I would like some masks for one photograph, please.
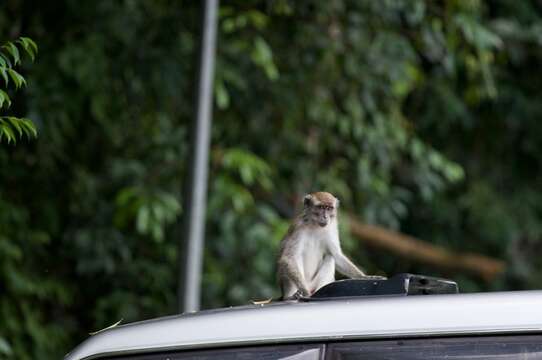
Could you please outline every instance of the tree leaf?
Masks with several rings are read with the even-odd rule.
[[[22,37],[17,40],[17,43],[19,43],[31,58],[33,62],[35,59],[35,55],[34,48],[30,45],[29,38]]]
[[[33,122],[29,119],[24,118],[20,118],[20,124],[25,131],[27,136],[30,137],[31,134],[33,137],[37,137],[37,130]]]
[[[116,205],[120,207],[126,206],[128,203],[132,201],[137,194],[136,193],[136,189],[133,187],[129,187],[121,190],[118,193],[115,200]]]
[[[138,211],[136,221],[136,227],[137,231],[141,234],[145,234],[149,228],[150,210],[147,206],[143,205]]]
[[[0,64],[4,64],[2,66],[6,67],[11,68],[13,65],[11,61],[7,55],[1,52],[0,53]]]
[[[12,354],[12,349],[10,345],[4,337],[0,337],[0,354],[3,354],[8,356]]]
[[[229,107],[230,99],[229,94],[223,82],[221,81],[216,81],[215,84],[215,96],[217,105],[219,109],[225,109]]]
[[[16,142],[16,138],[14,133],[10,126],[5,123],[2,123],[0,129],[0,138],[2,138],[2,136],[6,137],[8,143],[11,143],[13,140],[14,144]]]
[[[0,89],[0,108],[2,108],[4,102],[6,102],[8,109],[11,105],[11,100],[7,93],[4,91]]]
[[[24,123],[21,120],[15,117],[7,117],[8,120],[11,125],[16,129],[19,134],[19,137],[21,137],[23,133],[23,129],[21,125],[21,123]]]
[[[38,47],[36,43],[30,38],[26,37],[22,37],[19,39],[25,39],[28,43],[30,47],[33,51],[35,55],[36,54],[38,53]]]
[[[8,86],[9,82],[9,78],[7,74],[7,68],[5,67],[1,67],[0,65],[0,75],[1,75],[5,82],[5,86]],[[1,56],[0,59],[1,60],[2,60]]]
[[[279,77],[279,73],[273,60],[273,53],[270,46],[268,44],[262,37],[257,37],[254,42],[254,46],[251,55],[252,61],[263,69],[267,76],[271,80],[275,80]]]
[[[14,65],[17,65],[19,62],[20,64],[20,54],[18,48],[11,42],[7,42],[6,44],[2,46],[12,57],[14,61]]]
[[[12,69],[7,69],[7,71],[10,76],[14,82],[17,89],[19,89],[21,86],[26,85],[26,81],[23,76],[22,76],[16,71]]]

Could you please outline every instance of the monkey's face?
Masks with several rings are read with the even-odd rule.
[[[325,204],[317,204],[319,205],[314,205],[312,209],[313,215],[314,220],[319,226],[324,227],[328,225],[335,216],[335,209],[333,205]]]
[[[305,213],[311,223],[317,224],[322,227],[327,226],[336,216],[336,209],[338,201],[331,194],[327,193],[314,193],[306,196],[304,200],[305,208]]]

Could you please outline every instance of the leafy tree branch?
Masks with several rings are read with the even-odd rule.
[[[0,87],[0,118],[0,142],[5,141],[9,143],[16,143],[16,141],[24,136],[31,138],[37,136],[37,130],[31,120],[14,116],[4,115],[2,110],[6,110],[11,107],[12,101],[8,93],[8,89],[10,86],[16,90],[20,89],[26,85],[26,80],[15,68],[21,64],[21,52],[30,57],[31,61],[34,61],[38,51],[38,47],[34,41],[27,37],[21,37],[14,42],[9,41],[3,44],[0,49],[0,75],[3,81],[2,87]]]

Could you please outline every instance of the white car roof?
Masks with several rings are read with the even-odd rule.
[[[542,291],[518,291],[466,294],[415,296],[392,296],[362,297],[345,300],[331,300],[308,302],[285,302],[228,308],[154,319],[115,327],[92,336],[67,355],[66,360],[94,359],[102,355],[115,355],[154,351],[241,345],[267,344],[280,342],[323,341],[342,339],[366,339],[420,336],[427,336],[525,332],[542,332]]]

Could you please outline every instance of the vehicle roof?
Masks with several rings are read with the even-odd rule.
[[[362,297],[353,299],[310,302],[282,302],[265,305],[253,305],[206,311],[154,319],[115,327],[92,336],[67,355],[66,360],[92,359],[102,355],[112,355],[154,351],[238,345],[266,344],[283,342],[322,341],[344,339],[368,339],[398,337],[479,334],[497,334],[515,332],[542,332],[542,291],[518,291],[449,295]]]

